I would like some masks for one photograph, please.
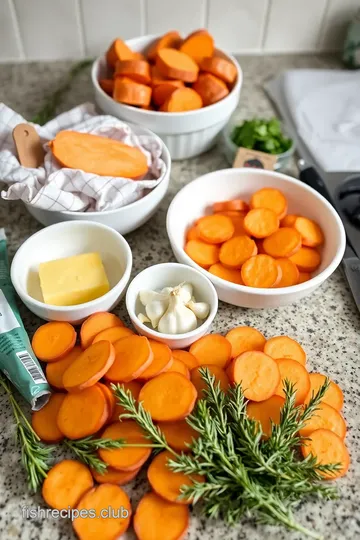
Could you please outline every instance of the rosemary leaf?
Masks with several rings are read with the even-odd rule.
[[[84,438],[75,440],[65,439],[64,443],[75,455],[78,459],[100,474],[104,474],[107,469],[107,465],[98,455],[98,449],[115,449],[124,447],[125,441],[122,439],[115,440],[111,439],[96,439],[90,436]]]

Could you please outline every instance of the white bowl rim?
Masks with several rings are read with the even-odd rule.
[[[311,286],[317,286],[324,282],[335,270],[341,262],[345,251],[346,243],[346,236],[344,227],[340,217],[331,204],[321,195],[315,190],[299,180],[279,172],[269,170],[261,169],[261,174],[271,177],[276,177],[284,180],[292,184],[298,185],[310,193],[324,205],[325,205],[332,215],[338,227],[340,234],[340,242],[337,248],[335,256],[329,265],[321,272],[307,281],[299,284],[287,287],[269,288],[254,288],[229,282],[211,274],[211,279],[217,287],[226,287],[230,290],[248,294],[253,296],[262,295],[268,296],[287,295],[304,291]],[[205,177],[209,179],[219,174],[232,175],[240,171],[252,175],[259,174],[258,170],[246,168],[229,168],[210,172],[200,176],[183,187],[174,197],[169,206],[167,214],[166,223],[167,233],[171,244],[176,244],[170,231],[170,215],[178,197],[182,192],[191,191],[191,187],[196,183],[202,181]],[[181,245],[182,254],[192,268],[196,268],[204,275],[210,274],[207,270],[202,268],[189,257]]]
[[[110,299],[114,290],[125,288],[131,274],[133,258],[130,246],[122,235],[112,228],[106,225],[97,222],[84,220],[82,221],[68,221],[56,223],[47,227],[44,227],[32,235],[19,247],[14,256],[11,265],[10,273],[11,281],[16,291],[20,298],[24,298],[28,303],[38,307],[54,310],[64,313],[77,309],[96,307],[99,301]],[[40,235],[45,231],[51,228],[58,228],[56,229],[75,227],[84,227],[90,226],[105,230],[118,237],[124,250],[126,262],[124,273],[118,282],[105,294],[91,301],[71,306],[57,306],[45,303],[35,299],[24,289],[18,285],[17,280],[14,275],[16,262],[20,252],[28,241]]]
[[[180,114],[183,117],[196,117],[197,115],[204,114],[204,111],[212,111],[223,104],[232,97],[232,94],[242,85],[243,77],[243,72],[241,67],[234,56],[221,50],[222,53],[233,62],[237,70],[237,78],[235,83],[226,97],[215,103],[199,109],[190,111],[180,112],[166,113],[166,118],[174,119],[179,117]],[[100,87],[96,74],[96,72],[101,61],[105,61],[105,54],[96,58],[92,64],[91,75],[92,82],[95,89],[101,93],[109,102],[116,103],[120,106],[130,111],[135,107],[118,102],[117,102]],[[164,117],[164,113],[160,111],[156,111],[141,109],[141,112],[146,116],[157,118],[158,117]],[[151,38],[154,40],[159,38],[162,34],[152,35],[138,36],[125,41],[126,43],[142,38]]]
[[[215,288],[210,279],[197,269],[181,263],[173,262],[167,262],[165,263],[160,263],[146,268],[137,274],[133,279],[129,285],[126,294],[125,303],[126,301],[126,308],[131,320],[135,319],[138,326],[143,330],[155,338],[174,341],[177,340],[194,337],[202,330],[204,324],[211,324],[217,314],[218,308],[218,296]],[[208,285],[213,295],[214,301],[211,303],[208,317],[195,329],[189,332],[180,334],[173,334],[161,333],[147,326],[138,319],[138,317],[133,309],[129,304],[128,298],[130,290],[135,287],[134,284],[139,276],[146,272],[153,271],[160,267],[176,267],[176,269],[185,268],[199,275]]]

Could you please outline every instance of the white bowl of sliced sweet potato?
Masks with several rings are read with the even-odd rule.
[[[113,42],[105,55],[94,62],[92,70],[92,82],[94,87],[96,104],[106,113],[148,128],[160,136],[168,148],[173,159],[183,159],[193,157],[210,149],[215,143],[219,134],[238,104],[242,82],[242,71],[235,58],[215,48],[213,37],[205,30],[199,30],[182,39],[178,32],[173,31],[161,36],[143,36],[124,41],[117,39]]]

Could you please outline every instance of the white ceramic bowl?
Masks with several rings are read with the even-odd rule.
[[[123,235],[130,233],[141,226],[151,218],[158,208],[166,193],[169,185],[171,166],[171,158],[169,152],[164,143],[160,141],[162,148],[162,158],[166,166],[166,170],[160,183],[142,198],[128,205],[118,209],[99,212],[83,212],[61,211],[53,211],[37,208],[29,204],[24,204],[28,211],[38,222],[45,226],[52,225],[56,223],[68,221],[91,221],[111,227]],[[136,134],[151,134],[154,138],[156,135],[148,130],[139,126],[131,126],[134,130]]]
[[[177,260],[198,269],[214,283],[220,300],[238,306],[254,308],[267,308],[281,306],[292,303],[311,293],[323,283],[335,270],[343,257],[346,242],[344,227],[336,211],[321,195],[300,181],[280,173],[257,169],[240,168],[220,170],[202,176],[190,183],[177,194],[170,205],[167,216],[167,231],[174,254]],[[272,187],[280,189],[288,199],[288,212],[303,215],[316,220],[325,233],[325,241],[322,251],[322,261],[313,278],[306,282],[290,287],[269,289],[248,287],[231,283],[211,274],[197,265],[184,251],[185,232],[197,218],[210,213],[212,203],[223,200],[238,198],[249,200],[252,193],[264,187]]]
[[[95,94],[95,100],[100,109],[107,113],[133,123],[142,125],[159,135],[169,149],[172,159],[176,160],[194,157],[210,149],[215,143],[218,135],[229,119],[238,104],[242,82],[242,70],[234,57],[219,51],[217,52],[234,63],[238,73],[237,79],[231,91],[227,97],[216,103],[198,110],[181,113],[168,113],[144,110],[116,102],[101,89],[98,82],[99,78],[108,78],[109,74],[105,57],[98,58],[93,64],[91,76]],[[148,35],[131,39],[126,41],[127,45],[136,52],[144,52],[152,42],[160,36]]]
[[[111,228],[101,224],[88,221],[81,222],[77,221],[57,224],[39,231],[26,240],[17,251],[11,264],[11,279],[15,289],[23,303],[34,313],[41,318],[47,320],[65,321],[77,323],[94,313],[102,311],[109,311],[119,302],[123,295],[131,274],[132,262],[132,255],[129,245],[122,236]],[[38,274],[39,263],[89,252],[96,252],[100,253],[111,288],[109,292],[102,296],[89,302],[73,306],[54,306],[43,303]]]
[[[138,333],[150,338],[166,344],[172,349],[180,349],[188,347],[194,342],[209,332],[212,323],[217,312],[218,304],[218,299],[216,291],[211,282],[199,271],[185,265],[174,263],[164,263],[149,267],[138,274],[129,285],[126,295],[126,307],[132,322]],[[194,295],[197,301],[202,301],[207,302],[210,306],[210,312],[208,317],[194,330],[190,332],[176,335],[170,334],[160,334],[159,332],[140,322],[137,316],[140,312],[144,313],[144,307],[140,302],[138,293],[142,290],[160,290],[165,287],[170,286],[176,286],[185,281],[191,283],[194,287]]]

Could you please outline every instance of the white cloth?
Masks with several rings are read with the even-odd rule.
[[[160,141],[155,137],[143,134],[137,135],[129,125],[114,117],[105,115],[100,116],[96,114],[95,108],[91,103],[84,104],[60,115],[43,126],[34,124],[44,146],[45,154],[44,165],[36,169],[22,167],[18,160],[12,134],[13,129],[17,124],[27,122],[24,118],[0,102],[0,180],[8,184],[8,190],[1,192],[1,198],[8,200],[20,200],[39,208],[55,211],[101,211],[117,209],[141,198],[162,180],[166,167],[161,157],[162,149]],[[63,168],[53,156],[47,142],[51,140],[62,130],[69,130],[99,135],[123,142],[141,149],[147,157],[149,169],[144,178],[136,181],[120,177],[99,176],[76,169]]]

